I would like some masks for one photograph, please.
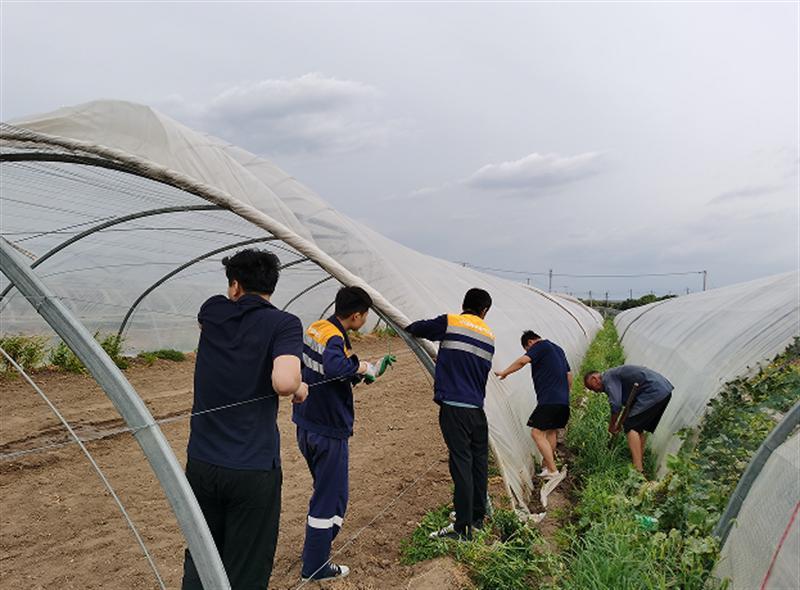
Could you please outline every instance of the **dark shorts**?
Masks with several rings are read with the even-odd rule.
[[[537,405],[527,422],[527,426],[541,430],[553,430],[565,427],[570,417],[570,408],[568,405],[554,404],[543,404]]]
[[[633,416],[627,417],[623,425],[624,430],[626,433],[632,430],[641,433],[646,431],[651,433],[655,431],[665,410],[671,399],[671,393],[666,398],[640,413]]]

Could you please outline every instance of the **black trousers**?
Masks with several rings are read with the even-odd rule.
[[[454,508],[456,513],[455,530],[459,533],[471,532],[472,525],[481,525],[486,515],[486,500],[488,481],[488,425],[483,409],[456,407],[441,403],[439,415],[439,422],[443,437],[449,451],[449,468],[454,484]]]
[[[282,472],[280,467],[266,471],[229,469],[188,458],[186,470],[186,475],[203,512],[222,560],[233,590],[266,590],[271,574],[278,536],[281,494]],[[188,549],[186,549],[182,590],[203,590],[199,576]]]

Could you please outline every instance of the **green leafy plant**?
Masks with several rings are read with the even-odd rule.
[[[49,358],[51,364],[63,370],[74,373],[85,373],[86,369],[81,361],[63,341],[59,341],[59,343],[51,350]],[[122,348],[124,339],[115,334],[109,334],[103,337],[97,332],[94,336],[95,339],[119,368],[123,369],[128,368],[129,364],[127,359],[122,354]]]
[[[86,372],[84,365],[72,351],[63,341],[59,341],[59,343],[51,350],[49,358],[51,364],[60,369],[73,373],[82,373]]]
[[[513,510],[497,509],[481,530],[474,532],[472,540],[461,542],[439,539],[430,539],[428,534],[449,524],[450,507],[442,506],[424,516],[411,538],[401,543],[401,562],[408,564],[449,554],[465,566],[478,588],[488,590],[504,589],[523,590],[533,587],[541,579],[552,575],[553,568],[559,567],[559,563],[549,551],[539,532],[522,524]]]
[[[186,356],[183,352],[172,349],[161,349],[157,350],[140,352],[137,356],[151,366],[157,359],[167,360],[175,362],[181,362],[185,360]]]
[[[657,483],[648,482],[629,468],[627,456],[621,447],[608,451],[597,447],[605,434],[605,417],[593,403],[592,396],[578,394],[568,439],[576,455],[574,467],[582,482],[576,513],[579,518],[563,557],[565,561],[564,573],[556,587],[574,590],[589,589],[679,588],[684,590],[725,588],[728,582],[715,580],[710,576],[721,549],[711,533],[749,460],[776,423],[776,419],[797,401],[800,390],[800,343],[799,339],[782,354],[752,377],[732,381],[709,405],[709,410],[698,430],[681,432],[685,442],[678,454],[668,458],[666,475]],[[619,363],[615,353],[605,356],[594,347],[603,341],[602,350],[611,351],[615,348],[608,335],[601,332],[586,357],[584,370],[603,370],[603,360]],[[637,513],[656,518],[658,532],[648,532],[637,520]]]
[[[0,347],[18,364],[24,369],[33,369],[43,364],[47,354],[47,348],[49,340],[47,336],[34,335],[14,334],[0,337]],[[15,372],[13,366],[6,360],[5,356],[0,355],[0,372]]]
[[[392,327],[388,325],[381,322],[378,322],[373,329],[371,333],[376,336],[383,338],[387,338],[394,337],[398,336],[396,330]]]

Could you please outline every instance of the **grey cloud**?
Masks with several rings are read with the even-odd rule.
[[[536,194],[581,180],[597,174],[603,170],[602,155],[593,151],[573,156],[563,156],[553,153],[545,154],[533,153],[517,160],[485,165],[463,181],[465,185],[473,188],[489,190],[523,191],[527,194]]]
[[[752,186],[747,186],[737,189],[724,192],[709,201],[709,204],[717,204],[737,200],[743,200],[763,197],[779,191],[785,188],[781,185],[754,185]]]
[[[256,152],[268,154],[281,153],[346,153],[383,145],[403,128],[399,121],[385,121],[379,114],[380,92],[375,88],[361,82],[331,78],[317,73],[309,73],[293,79],[272,79],[240,84],[225,90],[204,104],[190,103],[174,95],[162,102],[161,108],[182,121],[215,134]]]

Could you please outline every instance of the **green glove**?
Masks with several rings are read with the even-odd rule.
[[[389,354],[384,356],[377,364],[367,363],[367,370],[364,374],[364,379],[367,384],[374,383],[380,376],[384,374],[387,369],[398,359],[393,355]]]
[[[397,360],[396,356],[391,354],[386,354],[381,360],[378,364],[376,373],[376,377],[379,377],[385,373],[387,369],[393,365]]]

